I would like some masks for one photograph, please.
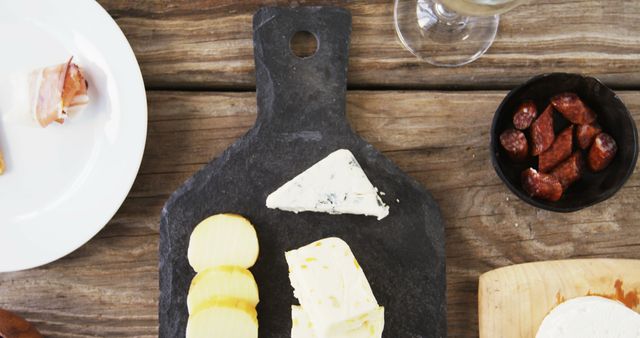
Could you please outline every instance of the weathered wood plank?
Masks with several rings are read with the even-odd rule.
[[[382,87],[387,88],[486,88],[491,89],[511,87],[536,74],[558,71],[593,74],[614,87],[640,88],[640,70],[637,66],[640,52],[640,2],[627,0],[595,1],[536,0],[503,15],[496,41],[486,55],[476,62],[461,68],[438,68],[419,61],[401,47],[394,30],[392,1],[385,0],[344,2],[340,1],[301,0],[294,3],[299,5],[328,4],[345,6],[353,12],[353,29],[349,70],[349,84],[354,88]],[[264,5],[288,5],[288,1],[241,1],[225,0],[215,1],[199,0],[165,1],[155,0],[133,1],[99,0],[119,24],[130,41],[139,60],[148,88],[254,88],[254,76],[251,16],[256,9]]]
[[[490,122],[494,109],[504,96],[504,92],[371,92],[357,91],[348,93],[348,114],[353,128],[429,189],[440,204],[446,221],[448,280],[449,333],[451,337],[477,337],[477,279],[480,274],[493,268],[520,262],[577,257],[611,257],[640,258],[640,209],[640,177],[636,173],[616,196],[594,207],[571,214],[558,214],[534,209],[516,198],[499,180],[490,164],[488,147]],[[99,235],[77,251],[62,260],[34,270],[0,275],[0,307],[13,310],[32,320],[49,337],[134,336],[139,337],[157,337],[157,263],[158,225],[160,210],[168,195],[205,163],[219,154],[252,125],[256,115],[254,93],[149,92],[149,136],[141,170],[131,193],[112,221]],[[640,92],[621,92],[621,97],[640,122]]]

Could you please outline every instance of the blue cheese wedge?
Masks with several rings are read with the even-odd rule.
[[[360,330],[370,334],[365,337],[380,337],[384,326],[384,309],[379,306],[363,271],[348,246],[343,240],[334,237],[324,239],[285,253],[285,257],[289,267],[289,277],[294,290],[294,295],[299,301],[317,338],[342,337],[357,337],[346,334]],[[299,312],[294,318],[298,318],[300,323],[301,316]]]
[[[640,338],[640,315],[619,302],[598,296],[585,296],[576,298],[563,302],[552,310],[544,319],[537,333],[535,338],[583,338],[587,337],[608,338]]]
[[[362,325],[355,329],[331,336],[337,338],[342,338],[346,337],[351,338],[381,338],[384,325],[384,307],[379,307],[377,311],[371,313],[372,315],[368,321],[362,321]],[[301,306],[294,305],[292,308],[292,323],[291,338],[318,338],[314,331],[314,327],[306,313]]]
[[[279,209],[296,213],[303,211],[323,212],[331,214],[352,214],[374,216],[379,220],[387,216],[389,212],[389,207],[385,205],[378,193],[378,189],[372,185],[352,153],[344,148],[332,153],[277,189],[267,197],[266,204],[268,208]]]

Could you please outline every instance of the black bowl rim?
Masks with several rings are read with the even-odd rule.
[[[525,82],[514,88],[506,95],[494,113],[490,134],[491,140],[490,144],[491,160],[494,169],[501,180],[514,194],[527,203],[541,209],[556,212],[561,212],[565,213],[578,211],[596,204],[608,199],[613,196],[622,188],[634,171],[636,166],[638,155],[638,138],[637,129],[633,118],[627,107],[617,94],[617,93],[603,83],[597,78],[574,73],[555,72],[536,75]],[[519,91],[530,84],[552,76],[568,76],[579,77],[587,81],[594,81],[611,92],[613,95],[613,99],[618,101],[624,109],[624,116],[632,122],[630,123],[633,133],[633,155],[632,162],[620,183],[614,189],[607,193],[601,195],[591,202],[585,204],[572,207],[559,207],[547,203],[554,203],[536,199],[526,194],[519,188],[513,185],[506,177],[498,164],[496,155],[498,143],[495,131],[498,120],[499,113],[503,108],[507,101]]]

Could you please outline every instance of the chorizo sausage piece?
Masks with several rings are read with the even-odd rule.
[[[596,115],[575,93],[562,93],[555,96],[551,99],[551,103],[557,111],[559,111],[566,119],[575,124],[589,124],[595,121]]]
[[[531,196],[555,202],[560,199],[563,193],[562,186],[558,179],[550,174],[540,173],[531,167],[521,173],[522,186],[525,192]]]
[[[548,149],[553,144],[555,137],[553,126],[553,109],[550,104],[539,117],[532,123],[531,127],[532,155],[536,156]]]
[[[611,162],[615,156],[617,151],[617,146],[615,140],[609,135],[605,133],[600,133],[595,139],[588,153],[588,161],[587,161],[589,168],[594,172],[598,172],[604,170]]]
[[[573,124],[562,131],[556,138],[551,147],[540,155],[538,169],[542,172],[548,172],[571,155],[572,151],[573,137]]]
[[[519,105],[513,117],[513,123],[516,129],[523,130],[527,129],[531,124],[537,115],[537,110],[536,106],[533,101],[529,100]]]
[[[500,136],[500,142],[502,146],[508,154],[511,159],[518,162],[522,161],[526,159],[528,154],[528,143],[526,137],[523,132],[518,130],[512,129],[506,129]]]
[[[565,191],[569,186],[582,177],[584,163],[581,151],[577,150],[566,160],[553,169],[551,175],[557,178]]]
[[[596,123],[580,125],[576,126],[576,133],[577,143],[580,148],[585,150],[589,148],[593,142],[596,136],[602,132],[601,127]]]
[[[13,337],[28,338],[41,338],[43,337],[33,325],[28,322],[24,319],[8,311],[0,309],[0,337],[13,338]]]

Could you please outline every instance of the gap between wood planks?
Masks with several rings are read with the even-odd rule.
[[[347,84],[347,91],[377,91],[381,92],[386,91],[434,91],[455,93],[456,92],[502,91],[508,91],[513,89],[517,86],[507,85],[498,85],[482,86],[470,85],[448,86],[412,85],[405,85],[401,86],[395,85],[355,85]],[[242,85],[232,86],[203,85],[183,84],[170,85],[172,86],[158,85],[147,85],[145,90],[149,91],[196,92],[218,92],[222,93],[229,92],[256,92],[256,86],[246,86]],[[609,88],[615,91],[640,91],[640,84],[627,86],[623,85],[609,85],[605,83]]]

